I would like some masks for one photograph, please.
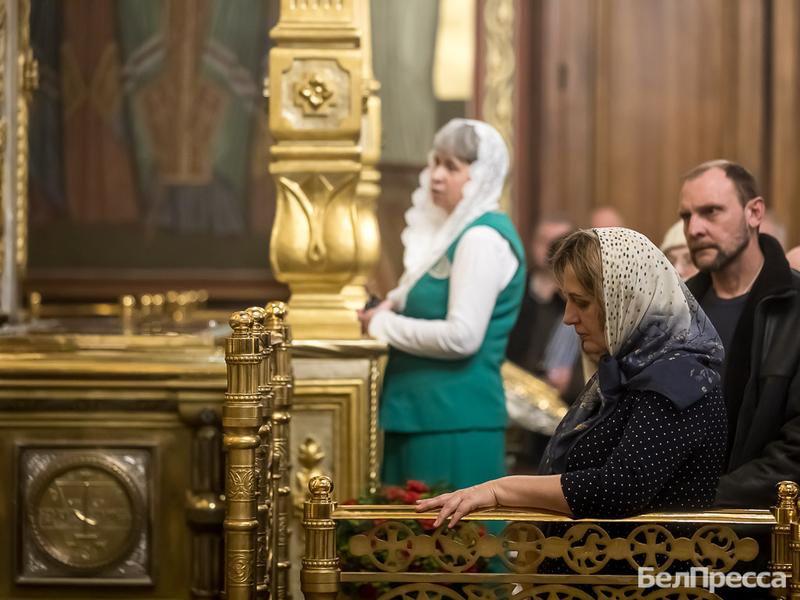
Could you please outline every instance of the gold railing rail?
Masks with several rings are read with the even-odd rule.
[[[264,308],[254,307],[231,314],[230,323],[233,333],[226,341],[227,387],[223,409],[224,446],[227,451],[225,493],[226,501],[224,526],[225,542],[225,597],[229,600],[251,599],[257,597],[284,600],[288,597],[287,575],[289,566],[288,529],[292,501],[288,496],[290,469],[287,450],[289,446],[289,425],[292,391],[292,376],[290,364],[290,331],[285,322],[286,308],[282,302],[273,302]]]
[[[800,527],[797,507],[798,485],[790,481],[778,484],[777,505],[771,510],[749,509],[650,513],[623,519],[574,519],[553,513],[518,509],[495,509],[468,514],[461,527],[451,530],[444,526],[430,532],[409,525],[434,518],[434,513],[417,513],[412,506],[337,505],[333,498],[333,482],[325,476],[312,478],[304,510],[305,550],[301,573],[301,588],[307,600],[332,600],[341,592],[343,583],[366,583],[383,586],[381,599],[439,597],[451,600],[477,598],[489,600],[507,597],[577,599],[600,598],[634,600],[676,598],[709,600],[721,597],[708,590],[708,581],[685,581],[670,589],[637,587],[637,568],[649,568],[653,574],[702,568],[728,575],[738,566],[753,570],[749,562],[759,557],[759,541],[749,536],[758,531],[770,536],[768,567],[772,597],[800,600]],[[348,554],[367,567],[342,572],[336,545],[336,524],[354,521],[372,522],[372,527],[365,527],[345,539]],[[506,521],[502,533],[488,533],[479,529],[475,521]],[[538,571],[544,561],[560,561],[556,573]],[[418,572],[419,560],[437,565],[437,572]],[[493,566],[485,572],[475,572],[480,558]]]

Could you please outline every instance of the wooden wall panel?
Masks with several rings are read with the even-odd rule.
[[[630,224],[656,240],[676,218],[680,174],[702,161],[723,156],[744,162],[759,172],[761,164],[751,159],[760,157],[760,130],[751,128],[751,121],[761,122],[761,107],[749,97],[739,97],[739,79],[746,74],[760,80],[761,52],[741,47],[738,23],[741,17],[737,4],[727,0],[605,0],[601,5],[598,26],[597,105],[595,204],[610,204],[620,209]],[[759,23],[757,18],[748,22],[757,25],[749,32],[758,47]],[[747,9],[748,19],[756,16],[753,9]]]
[[[542,0],[541,27],[542,46],[541,67],[542,79],[532,93],[540,93],[542,111],[539,119],[533,122],[537,129],[533,140],[539,145],[538,185],[531,197],[540,203],[540,214],[564,213],[577,221],[582,220],[592,207],[593,153],[593,100],[594,96],[593,49],[595,0]]]
[[[797,119],[797,99],[772,97],[770,64],[777,52],[766,36],[779,13],[789,15],[792,26],[782,23],[782,57],[777,64],[795,82],[793,93],[797,96],[798,60],[797,44],[798,4],[789,0],[719,0],[541,0],[541,84],[537,91],[541,113],[533,139],[539,146],[539,174],[533,196],[539,202],[540,213],[565,212],[585,225],[592,207],[609,204],[619,209],[629,224],[657,241],[677,217],[677,197],[682,173],[704,160],[723,157],[741,162],[753,171],[767,190],[771,179],[790,180],[798,192],[788,158],[771,165],[771,157],[796,155],[796,125],[781,136],[782,143],[772,139],[774,127],[769,108],[779,109],[789,118]],[[791,212],[784,201],[778,213],[787,220]]]
[[[772,58],[770,129],[772,134],[770,138],[770,184],[768,189],[769,199],[777,214],[787,226],[788,246],[800,245],[800,169],[798,165],[800,157],[800,4],[796,0],[775,0],[772,12],[771,54]]]

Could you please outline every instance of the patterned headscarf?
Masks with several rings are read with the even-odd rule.
[[[716,369],[722,362],[724,351],[716,330],[662,252],[642,234],[626,228],[600,228],[591,230],[599,238],[603,273],[603,287],[606,317],[605,332],[609,353],[601,358],[598,369],[560,424],[545,452],[541,467],[543,472],[563,473],[570,450],[583,435],[612,412],[620,398],[629,390],[650,390],[665,396],[681,411],[700,399],[720,383]]]
[[[431,166],[426,167],[420,174],[419,187],[412,193],[412,205],[405,215],[407,226],[401,234],[404,250],[404,270],[397,287],[386,296],[402,308],[408,293],[416,283],[443,255],[466,226],[485,213],[498,210],[509,163],[508,152],[503,138],[495,128],[481,121],[465,119],[453,119],[443,127],[440,133],[467,125],[473,128],[478,138],[477,159],[469,165],[469,180],[465,183],[461,200],[450,215],[433,203],[430,188]]]

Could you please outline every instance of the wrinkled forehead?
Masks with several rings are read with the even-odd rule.
[[[724,171],[719,168],[712,168],[707,171],[691,179],[684,181],[680,193],[680,205],[682,209],[697,209],[708,205],[717,204],[725,205],[730,204],[741,204],[733,181],[727,177]]]

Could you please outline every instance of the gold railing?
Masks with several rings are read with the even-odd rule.
[[[287,576],[289,567],[288,528],[291,506],[289,479],[289,424],[293,381],[290,364],[291,334],[285,321],[286,309],[284,303],[274,302],[264,308],[256,307],[233,314],[229,321],[234,333],[226,341],[227,388],[223,409],[224,445],[227,451],[225,492],[226,503],[224,527],[225,537],[225,593],[228,600],[248,599],[268,596],[275,600],[284,600],[288,595]]]
[[[444,526],[427,533],[411,527],[414,521],[434,518],[434,513],[416,513],[411,506],[338,506],[332,497],[333,485],[329,477],[316,477],[309,484],[310,497],[304,508],[305,549],[301,574],[301,588],[307,600],[334,600],[346,583],[367,583],[381,588],[380,600],[431,598],[459,600],[514,598],[529,600],[592,600],[716,599],[721,597],[708,589],[714,574],[731,574],[737,568],[754,569],[746,563],[759,557],[759,542],[748,535],[758,531],[771,538],[767,580],[772,589],[759,591],[781,598],[800,600],[800,531],[797,508],[798,485],[790,481],[779,484],[777,507],[769,510],[723,510],[686,513],[656,513],[615,520],[573,519],[556,514],[514,509],[496,509],[469,514],[462,526],[451,530]],[[341,571],[337,546],[337,523],[367,520],[373,526],[344,540],[348,554],[368,566],[350,571]],[[678,580],[678,588],[637,587],[639,568],[649,576],[673,572],[690,572],[691,568],[709,570],[710,579]],[[476,521],[499,521],[503,531],[494,535],[475,525]],[[437,572],[418,572],[419,560],[435,565]],[[473,572],[481,562],[491,567],[484,572]]]

